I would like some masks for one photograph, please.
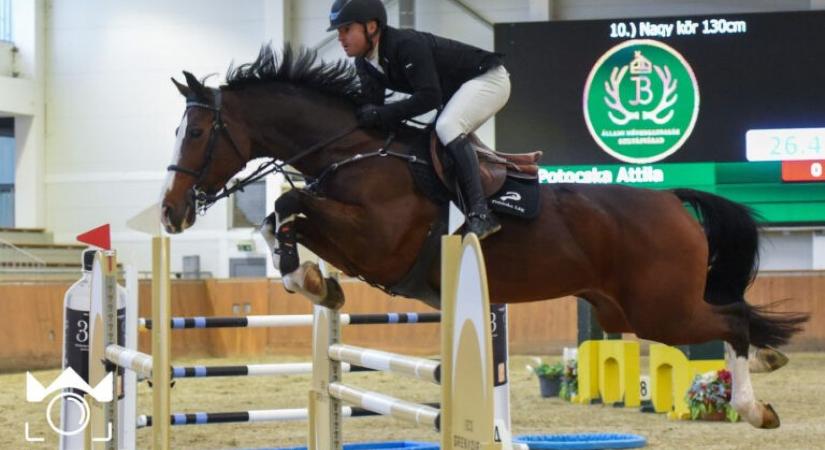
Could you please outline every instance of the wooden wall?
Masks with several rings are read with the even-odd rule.
[[[0,370],[27,369],[59,366],[62,350],[62,316],[63,296],[70,284],[0,284],[0,317],[4,321],[0,331]],[[311,314],[309,302],[301,296],[286,293],[280,282],[263,279],[172,281],[173,316],[220,316],[272,314]],[[174,356],[230,356],[270,354],[310,354],[311,334],[309,327],[280,329],[222,329],[173,331],[172,351]],[[576,345],[576,303],[572,297],[550,301],[510,306],[510,350],[517,354],[540,354],[557,353],[562,346]],[[825,350],[825,273],[805,276],[765,276],[758,279],[748,294],[750,303],[764,305],[776,300],[790,299],[777,310],[810,312],[812,319],[804,331],[793,340],[791,349]],[[439,327],[435,324],[416,325],[376,325],[344,328],[344,342],[417,355],[433,355],[439,352]],[[343,287],[348,300],[343,311],[348,313],[432,311],[420,302],[387,296],[361,282],[343,281]],[[150,283],[142,280],[140,287],[140,316],[150,315]],[[144,333],[140,338],[140,349],[150,351],[150,336]]]

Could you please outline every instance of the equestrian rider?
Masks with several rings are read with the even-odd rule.
[[[442,107],[435,125],[436,133],[455,162],[458,182],[462,191],[468,232],[474,232],[481,240],[502,228],[489,209],[481,187],[478,160],[468,136],[503,107],[509,98],[510,90],[509,74],[503,66],[499,55],[459,42],[424,32],[406,29],[398,29],[388,26],[386,9],[380,0],[336,0],[331,7],[329,31],[338,30],[338,39],[347,55],[354,58],[364,102],[356,114],[359,125],[366,128],[393,129],[402,121]],[[385,89],[412,94],[408,99],[385,104]]]

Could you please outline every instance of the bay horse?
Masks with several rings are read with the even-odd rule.
[[[193,225],[198,211],[235,190],[226,183],[252,159],[270,158],[269,167],[281,168],[280,160],[314,181],[311,188],[292,189],[280,197],[263,230],[288,290],[302,292],[318,303],[338,303],[338,292],[313,263],[284,266],[283,255],[295,256],[294,247],[298,242],[345,273],[386,288],[398,284],[414,265],[442,208],[419,190],[411,174],[410,149],[426,145],[421,130],[402,126],[390,142],[387,132],[357,128],[354,113],[358,100],[358,79],[348,62],[322,63],[313,51],[287,48],[279,55],[264,45],[256,61],[228,69],[225,85],[212,89],[185,71],[186,84],[172,80],[187,102],[177,134],[175,154],[163,194],[161,218],[167,232],[178,233]],[[758,264],[758,227],[748,208],[709,193],[686,189],[660,191],[613,185],[540,185],[541,214],[532,220],[501,216],[502,230],[482,242],[492,303],[518,303],[576,295],[592,304],[602,329],[612,333],[633,332],[639,337],[672,345],[696,344],[714,340],[725,340],[729,367],[733,377],[733,407],[753,426],[767,428],[779,427],[779,418],[771,406],[755,399],[748,369],[748,346],[767,349],[785,344],[807,319],[805,314],[777,313],[747,303],[743,295],[755,276]],[[421,284],[438,289],[439,268],[437,258]]]

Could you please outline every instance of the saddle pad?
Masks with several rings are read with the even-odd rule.
[[[538,216],[540,209],[539,185],[538,180],[529,180],[506,177],[503,187],[495,194],[488,199],[491,209],[497,213],[510,215],[526,219],[532,219]]]

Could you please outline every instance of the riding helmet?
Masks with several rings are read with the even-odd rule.
[[[330,25],[326,31],[333,31],[342,26],[354,23],[360,23],[365,24],[371,20],[376,20],[380,29],[387,25],[387,12],[381,0],[335,0],[331,8],[329,19],[330,19]]]

